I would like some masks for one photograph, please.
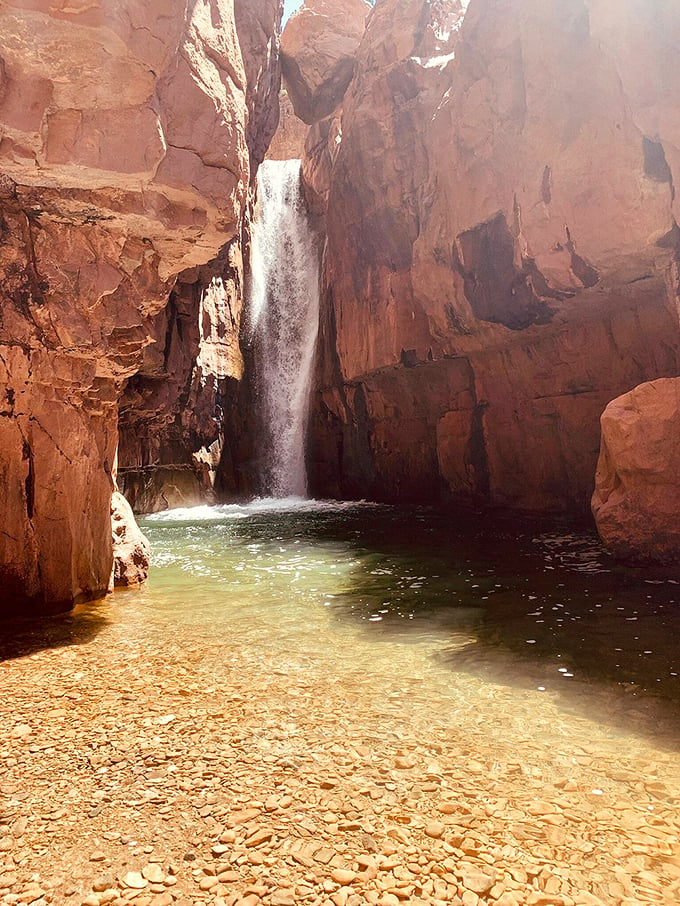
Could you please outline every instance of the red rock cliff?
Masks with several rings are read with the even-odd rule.
[[[239,235],[250,178],[250,158],[261,159],[267,132],[275,128],[275,112],[262,110],[256,97],[278,97],[278,81],[270,71],[272,36],[280,20],[279,0],[250,4],[248,15],[257,19],[260,37],[235,18],[231,0],[169,4],[131,0],[73,2],[36,0],[30,4],[9,0],[0,7],[0,331],[0,473],[2,477],[3,517],[0,533],[0,581],[5,605],[63,606],[106,592],[112,568],[110,505],[120,389],[148,360],[145,350],[158,339],[159,321],[178,274],[206,264]]]
[[[340,142],[331,156],[317,139],[304,172],[324,170],[328,197],[320,376],[313,426],[312,465],[315,492],[389,499],[454,499],[541,510],[587,510],[599,448],[599,417],[609,401],[643,381],[677,374],[680,333],[669,275],[679,244],[677,186],[680,180],[680,69],[674,64],[680,40],[680,7],[670,0],[649,4],[634,0],[472,0],[466,12],[457,0],[381,0],[370,15],[343,107]]]

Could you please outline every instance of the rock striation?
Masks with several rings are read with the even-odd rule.
[[[680,38],[680,9],[666,0],[651,8],[634,0],[571,0],[555,5],[536,0],[418,1],[382,0],[369,17],[330,153],[321,116],[308,137],[304,171],[316,202],[326,207],[327,233],[319,374],[310,455],[314,493],[396,500],[454,500],[536,510],[588,511],[599,447],[599,417],[609,402],[642,382],[678,374],[680,335],[672,275],[680,243],[676,189],[680,176],[680,121],[674,100],[680,87],[672,50]]]
[[[678,520],[680,503],[680,378],[658,380],[643,384],[611,402],[602,414],[602,443],[592,504],[598,529],[607,548],[618,557],[635,561],[649,561],[676,564],[680,553],[680,527]]]
[[[42,0],[30,4],[9,0],[0,7],[0,380],[0,473],[3,477],[3,528],[0,532],[0,581],[6,607],[62,607],[106,593],[113,562],[111,524],[112,470],[118,442],[118,404],[123,385],[153,358],[168,299],[179,275],[195,271],[239,238],[250,181],[250,158],[258,160],[268,131],[275,128],[275,112],[260,112],[260,103],[275,104],[279,84],[268,68],[281,5],[277,0],[261,0],[256,6],[263,28],[273,27],[259,58],[244,61],[232,3],[226,0],[172,6],[160,3]],[[202,363],[221,343],[207,326]]]

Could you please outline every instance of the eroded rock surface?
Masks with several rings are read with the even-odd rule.
[[[306,0],[305,4],[289,21],[284,31],[281,44],[281,58],[283,75],[296,115],[308,125],[329,116],[341,102],[354,73],[355,55],[365,29],[365,20],[372,7],[366,0]]]
[[[137,524],[131,506],[119,490],[114,490],[111,502],[112,537],[114,560],[112,579],[114,587],[128,587],[142,584],[147,579],[149,567],[151,550],[150,544]]]
[[[325,173],[328,229],[321,364],[311,454],[314,492],[396,499],[451,498],[533,509],[588,509],[599,446],[599,417],[610,400],[646,380],[677,374],[680,339],[671,271],[676,268],[680,127],[672,98],[680,88],[680,71],[672,69],[670,46],[680,38],[680,8],[665,1],[652,10],[635,0],[569,0],[558,5],[532,0],[481,0],[465,8],[455,0],[430,3],[384,0],[372,12],[357,56],[356,73],[343,100],[341,142],[330,162],[324,142],[310,142],[304,173]]]
[[[640,386],[609,403],[602,416],[602,444],[592,505],[599,532],[611,552],[623,558],[641,561],[658,561],[676,564],[680,553],[680,525],[678,521],[680,504],[680,379],[660,379]]]
[[[177,276],[212,259],[239,234],[250,178],[248,139],[250,96],[231,3],[225,0],[189,5],[125,2],[12,2],[0,6],[0,363],[3,391],[0,425],[0,465],[5,503],[0,541],[0,573],[4,606],[65,606],[106,592],[112,565],[110,506],[117,435],[118,400],[123,384],[143,366],[146,349],[158,339],[158,323]]]
[[[187,506],[215,500],[216,475],[225,447],[224,411],[229,406],[243,371],[239,334],[242,303],[243,266],[239,241],[234,238],[209,265],[181,275],[170,296],[169,303],[154,320],[152,327],[156,342],[145,349],[140,369],[127,383],[120,406],[119,484],[137,512],[148,513],[172,507]]]
[[[279,99],[280,114],[278,127],[267,152],[267,158],[275,160],[288,160],[302,158],[308,130],[308,126],[296,115],[291,101],[286,89],[282,87]]]
[[[279,110],[278,97],[281,85],[281,75],[279,53],[279,33],[283,7],[283,0],[234,0],[234,14],[246,75],[246,97],[248,112],[247,142],[251,156],[251,176],[255,171],[256,167],[263,161],[279,122]]]

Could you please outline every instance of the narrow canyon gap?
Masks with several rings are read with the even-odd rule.
[[[261,458],[260,493],[271,497],[307,496],[307,482],[305,458],[308,417],[319,316],[319,275],[317,241],[311,228],[302,191],[299,160],[264,162],[258,174],[258,206],[254,224],[251,251],[251,284],[246,341],[254,346]]]
[[[48,906],[675,906],[680,900],[680,527],[680,114],[680,3],[670,0],[306,0],[280,31],[284,0],[3,0],[0,13],[0,602],[13,608],[0,625],[0,905]],[[134,586],[105,595],[111,579]]]

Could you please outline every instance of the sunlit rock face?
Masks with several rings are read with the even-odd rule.
[[[231,495],[248,493],[238,474],[244,405],[253,405],[240,383],[244,369],[239,340],[246,279],[242,250],[249,228],[247,216],[243,227],[210,263],[180,273],[167,305],[154,319],[150,329],[155,342],[145,349],[138,373],[127,382],[120,407],[119,483],[136,512],[145,513],[217,500],[222,488]],[[251,196],[256,172],[278,126],[280,75],[278,55],[278,33],[282,7],[280,0],[236,0],[235,21],[246,72],[247,144],[250,154]]]
[[[143,584],[148,577],[151,549],[149,542],[136,523],[132,509],[125,497],[119,491],[114,490],[111,502],[112,539],[114,558],[112,581],[113,587],[130,587]]]
[[[302,158],[308,127],[295,113],[287,90],[282,87],[279,99],[280,114],[278,127],[267,152],[266,158],[276,160],[289,160]]]
[[[248,138],[253,124],[247,80],[231,0],[190,4],[142,3],[132,0],[69,2],[38,0],[29,4],[9,0],[0,6],[0,371],[1,378],[0,461],[4,502],[0,549],[0,582],[5,606],[65,606],[106,592],[113,562],[111,528],[112,469],[117,443],[118,398],[123,384],[144,366],[177,275],[215,258],[239,233],[250,177]],[[272,8],[275,22],[280,3],[261,3],[262,10]],[[266,63],[254,67],[261,75]]]
[[[316,492],[395,499],[453,499],[540,510],[588,510],[599,447],[599,417],[609,401],[645,380],[677,374],[680,335],[669,275],[678,245],[676,186],[680,179],[679,69],[673,63],[680,34],[680,9],[676,3],[602,0],[473,0],[466,10],[455,0],[433,3],[385,0],[375,7],[357,55],[356,72],[343,101],[341,136],[330,165],[321,141],[305,163],[308,172],[325,159],[328,234],[325,261],[322,345],[311,457]]]
[[[283,0],[234,0],[234,17],[247,80],[246,95],[248,118],[246,137],[251,157],[251,177],[254,178],[256,167],[263,161],[279,122],[279,93],[281,85],[279,50],[280,27],[283,10]]]
[[[364,0],[306,0],[303,6],[289,21],[282,36],[281,53],[283,76],[296,115],[307,124],[311,124],[330,115],[341,102],[354,73],[356,51],[364,34],[366,18],[372,6]]]
[[[592,505],[599,532],[608,549],[617,556],[635,561],[653,561],[676,565],[680,551],[680,443],[680,379],[660,379],[639,386],[611,402],[602,415],[602,444]]]

